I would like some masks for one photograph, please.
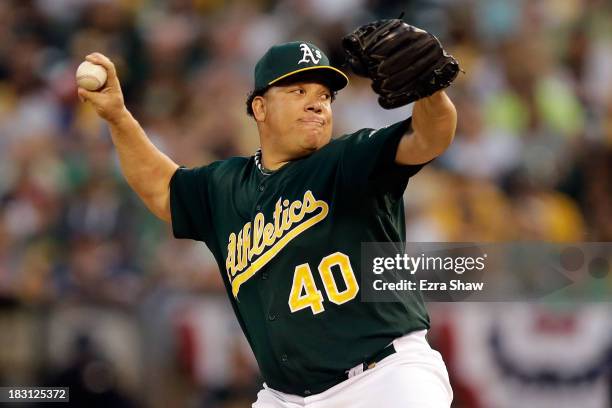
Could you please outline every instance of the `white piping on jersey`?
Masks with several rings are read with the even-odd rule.
[[[258,148],[254,156],[255,163],[257,168],[261,173],[262,175],[267,176],[271,175],[273,173],[263,167],[261,156],[261,148]]]

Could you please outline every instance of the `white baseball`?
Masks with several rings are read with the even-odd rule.
[[[84,61],[78,66],[76,73],[76,81],[79,86],[90,91],[94,91],[100,89],[105,83],[107,79],[107,73],[104,67],[100,65],[94,64],[88,61]]]

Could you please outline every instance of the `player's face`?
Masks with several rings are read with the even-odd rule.
[[[312,152],[326,145],[331,140],[332,127],[331,92],[327,86],[314,82],[299,82],[284,86],[276,86],[269,89],[265,96],[266,102],[266,120],[268,128],[277,140],[274,141],[289,154],[298,157]]]

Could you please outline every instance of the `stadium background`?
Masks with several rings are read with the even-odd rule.
[[[218,0],[125,1],[81,0],[0,1],[0,385],[66,385],[89,406],[170,406],[249,407],[262,381],[226,299],[215,263],[203,244],[172,239],[168,226],[151,216],[122,179],[106,126],[77,98],[73,72],[86,54],[96,50],[109,56],[117,66],[127,105],[155,144],[181,165],[196,166],[233,155],[251,155],[259,145],[255,127],[245,112],[245,98],[251,86],[253,64],[272,43],[299,39],[317,43],[337,65],[342,59],[338,39],[359,24],[375,18],[395,17],[405,10],[407,21],[435,33],[468,73],[460,76],[449,92],[459,111],[458,131],[452,148],[412,180],[405,195],[409,241],[489,241],[538,240],[557,242],[612,241],[612,4],[604,0],[415,0],[410,2],[363,0],[224,1]],[[445,355],[455,390],[455,407],[610,407],[611,395],[612,327],[610,302],[567,305],[446,303],[429,305],[433,321],[431,343]],[[335,136],[364,127],[381,127],[406,117],[410,108],[383,112],[366,80],[354,78],[334,103]]]

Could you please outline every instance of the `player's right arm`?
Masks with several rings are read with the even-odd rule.
[[[122,172],[127,182],[142,200],[152,213],[164,221],[171,222],[170,199],[170,180],[179,166],[154,146],[140,125],[126,108],[114,65],[107,57],[99,53],[92,53],[85,58],[89,61],[104,66],[107,72],[107,82],[102,90],[94,92],[79,88],[78,94],[81,101],[88,101],[92,104],[99,116],[108,122],[113,143],[117,151]]]

